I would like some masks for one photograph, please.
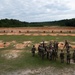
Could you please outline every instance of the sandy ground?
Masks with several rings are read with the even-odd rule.
[[[31,28],[33,27],[30,27],[26,28],[0,28],[0,35],[25,35],[30,36],[28,35],[36,36],[40,35],[44,36],[48,35],[55,36],[61,35],[59,36],[66,36],[70,35],[71,36],[75,36],[75,32],[74,34],[75,30],[75,28],[73,27],[60,27],[62,28],[58,27],[35,27]],[[20,70],[9,72],[0,73],[0,75],[75,75],[75,68],[71,68],[57,69],[54,67],[44,67],[46,68],[32,69],[28,69],[24,70],[26,69]],[[4,44],[4,43],[1,39],[0,44],[0,48],[8,47],[12,44],[15,46],[12,46],[16,49],[14,50],[6,50],[2,51],[1,57],[4,57],[9,60],[9,59],[13,59],[17,58],[22,54],[20,53],[24,51],[22,50],[18,50],[20,49],[24,49],[26,47],[31,45],[32,43],[32,41],[25,41],[22,43],[18,43],[14,40],[10,42],[6,42],[6,44]],[[62,49],[64,45],[64,42],[59,42],[59,48]],[[75,49],[75,45],[71,45],[72,48]],[[36,43],[35,46],[38,47],[39,43]],[[66,33],[60,33],[60,31],[64,32],[68,32]],[[68,33],[69,31],[74,32],[72,33]],[[72,42],[70,43],[75,44],[75,42]],[[53,34],[52,32],[53,30]],[[14,32],[11,32],[12,31]]]
[[[1,52],[1,57],[3,57],[9,60],[10,59],[14,59],[19,57],[23,51],[24,50],[5,50]]]
[[[55,36],[61,35],[59,36],[65,36],[70,35],[71,36],[75,36],[75,27],[25,27],[21,28],[22,27],[18,28],[0,28],[0,35],[23,35],[30,36],[28,35],[36,36],[40,35],[44,36],[48,35]]]
[[[7,42],[0,41],[0,48],[6,48],[11,46],[9,45],[13,45],[13,48],[18,49],[24,49],[25,47],[29,47],[32,43],[32,41],[25,41],[22,43],[18,43],[14,40],[15,41]]]
[[[32,41],[25,41],[22,43],[17,43],[15,40],[10,42],[5,42],[5,45],[4,43],[1,39],[0,44],[0,48],[6,48],[11,46],[11,44],[13,48],[21,50],[19,49],[25,49],[26,47],[30,47],[32,45]],[[58,47],[60,48],[58,49],[63,49],[64,45],[64,42],[59,42]],[[70,42],[71,44],[70,45],[72,49],[75,49],[75,42]],[[39,44],[42,43],[41,41],[40,43],[37,43],[36,42],[35,47],[38,48]],[[46,44],[49,44],[49,41],[45,41]],[[52,41],[53,41],[53,40],[52,39]]]
[[[45,67],[45,68],[38,68],[38,69],[21,69],[21,70],[11,71],[11,72],[3,72],[3,73],[0,73],[0,75],[75,75],[75,68],[72,68],[70,67],[70,68],[61,68],[60,70],[59,68],[51,67],[50,65],[49,67]],[[20,46],[21,48],[18,47],[18,49],[17,50],[3,50],[3,51],[1,51],[2,53],[1,53],[1,57],[3,57],[6,58],[7,60],[10,60],[10,59],[15,59],[17,58],[20,57],[21,54],[24,50],[18,50],[18,49],[24,48],[26,44],[28,45],[28,44],[31,44],[32,43],[32,41],[25,41],[23,43],[17,43],[16,41],[7,42],[7,45],[10,45],[11,43],[14,43],[16,47],[16,45]],[[59,46],[60,48],[63,48],[64,42],[59,42]],[[35,44],[36,47],[38,47],[39,43]],[[71,61],[71,64],[74,64],[73,61]],[[49,43],[48,41],[45,41],[46,43]],[[75,42],[71,42],[72,43],[75,44]],[[2,44],[2,41],[1,41]],[[40,42],[41,43],[41,42]]]
[[[75,36],[75,34],[73,33],[0,33],[0,35],[19,35],[32,36],[41,36],[39,35],[44,36],[48,36],[46,35],[55,36]]]
[[[75,75],[75,73],[74,68],[69,68],[57,69],[53,67],[46,67],[44,68],[34,69],[30,70],[32,69],[22,70],[20,70],[12,72],[1,74],[2,75]]]
[[[7,47],[10,47],[11,44],[13,44],[13,47],[11,48],[11,50],[2,50],[1,57],[7,58],[6,59],[13,59],[19,57],[22,51],[23,52],[23,50],[25,50],[26,47],[30,47],[32,45],[32,41],[24,41],[23,43],[17,43],[15,40],[10,42],[6,42],[6,44],[4,44],[4,42],[2,40],[0,41],[0,50],[1,48],[7,48]],[[60,50],[62,50],[64,46],[64,42],[59,42],[58,46]],[[75,42],[69,42],[72,43],[72,44],[70,44],[72,50],[74,50],[75,49]],[[43,42],[37,43],[35,44],[35,47],[38,49],[39,44]],[[45,41],[46,44],[49,44],[49,41]],[[53,40],[52,40],[53,41]],[[73,44],[73,45],[72,44]]]

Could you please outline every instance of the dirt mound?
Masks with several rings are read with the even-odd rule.
[[[5,45],[5,47],[9,47],[11,43],[12,42],[6,42]]]
[[[14,44],[18,43],[14,40],[12,41],[10,42]]]
[[[5,46],[3,42],[0,42],[0,48],[4,48],[4,46]]]
[[[35,43],[35,47],[38,48],[39,44],[38,42],[36,45]]]
[[[59,42],[58,47],[60,48],[58,49],[63,49],[64,45],[64,42]]]
[[[18,58],[20,56],[21,52],[24,52],[21,50],[4,50],[6,51],[2,51],[1,57],[3,57],[7,59],[11,59]]]
[[[0,48],[9,47],[11,43],[12,42],[6,42],[0,41]]]
[[[58,35],[62,36],[66,36],[70,35],[71,36],[75,36],[75,28],[73,27],[22,27],[24,28],[20,27],[18,28],[0,28],[0,35],[23,35],[32,36],[30,35],[35,36],[39,36],[40,35],[45,36],[49,35],[54,36],[58,36]],[[67,33],[64,33],[65,32]]]
[[[69,45],[73,48],[71,49],[75,49],[75,45]]]
[[[18,43],[13,46],[17,49],[24,49],[25,47],[29,47],[32,43],[32,41],[25,41],[22,43]]]
[[[17,49],[21,49],[25,48],[25,45],[20,43],[18,44],[16,44],[15,47]]]

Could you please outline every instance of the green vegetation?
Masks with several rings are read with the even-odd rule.
[[[48,41],[53,40],[64,41],[66,39],[70,41],[75,41],[75,37],[73,36],[30,36],[18,35],[1,35],[0,37],[0,41],[1,40],[9,42],[7,41],[13,41],[14,40],[18,42],[29,41],[33,41],[34,43],[38,43],[44,40]]]
[[[31,69],[36,68],[42,67],[53,66],[59,68],[69,67],[72,66],[71,67],[75,65],[69,65],[71,66],[66,65],[66,63],[62,64],[60,64],[59,58],[56,62],[54,61],[50,61],[45,58],[43,61],[40,57],[39,57],[37,53],[36,54],[35,58],[34,56],[33,58],[31,52],[30,54],[31,47],[29,48],[28,47],[26,50],[23,50],[23,52],[22,52],[20,57],[13,59],[6,59],[3,57],[1,57],[2,51],[6,50],[10,50],[10,47],[9,49],[5,49],[4,47],[4,49],[0,49],[0,72],[3,71],[8,71],[20,69],[33,68]],[[64,41],[66,39],[70,41],[75,41],[75,37],[71,36],[25,36],[21,35],[20,37],[20,35],[16,36],[17,35],[12,36],[6,35],[2,35],[1,37],[0,35],[0,40],[3,40],[4,42],[7,41],[11,41],[15,40],[15,41],[23,43],[21,42],[26,41],[28,41],[26,40],[33,41],[33,44],[41,42],[43,40],[49,41],[52,40]],[[27,49],[28,49],[30,50],[28,50]]]
[[[22,22],[18,20],[12,19],[1,19],[0,22],[0,27],[37,27],[50,26],[71,26],[75,27],[75,18],[73,19],[68,19],[56,21],[42,22],[29,22],[31,23],[27,22]]]

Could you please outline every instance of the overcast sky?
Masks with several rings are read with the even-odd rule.
[[[17,19],[23,21],[31,22],[46,21],[51,21],[65,19],[75,18],[75,0],[0,0],[0,19],[6,19],[4,18],[13,19]]]

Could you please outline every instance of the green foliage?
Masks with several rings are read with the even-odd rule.
[[[42,22],[30,22],[32,23],[26,22],[22,22],[18,20],[12,19],[1,19],[0,22],[0,27],[37,27],[50,26],[71,26],[75,27],[75,19],[68,19],[56,21]]]

